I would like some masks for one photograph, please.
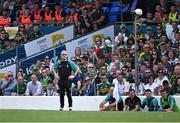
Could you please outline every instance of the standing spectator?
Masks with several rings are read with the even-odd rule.
[[[32,32],[29,36],[30,41],[31,40],[36,39],[42,36],[43,36],[43,34],[40,30],[40,28],[38,24],[33,24],[33,28],[34,32]]]
[[[113,96],[113,93],[114,89],[115,88],[111,87],[109,92],[106,97],[100,104],[99,107],[101,112],[102,111],[109,111],[107,110],[112,111],[116,110],[123,111],[124,106],[123,101],[121,96],[117,102],[116,100]],[[110,104],[106,106],[105,104],[108,103]]]
[[[170,22],[178,21],[178,12],[177,11],[175,3],[174,5],[173,3],[170,7],[169,19],[169,23]]]
[[[40,82],[39,82],[36,74],[32,74],[31,76],[31,80],[32,81],[28,82],[25,94],[27,96],[41,96],[42,94],[42,86]]]
[[[156,11],[154,15],[154,19],[157,23],[161,23],[162,21],[162,17],[163,19],[164,14],[160,5],[158,5],[160,4],[156,5],[156,9],[155,7]]]
[[[19,76],[17,79],[17,83],[18,82],[14,89],[13,90],[14,93],[18,96],[25,96],[26,89],[27,85],[24,80],[23,76]]]
[[[128,96],[125,100],[124,111],[140,111],[141,101],[139,97],[137,95],[136,97],[135,90],[130,90],[129,93],[129,98]]]
[[[104,74],[100,76],[101,82],[101,83],[97,85],[97,95],[98,95],[102,96],[107,94],[108,93],[111,86],[111,84],[109,83],[107,78],[105,74]]]
[[[160,109],[164,112],[179,112],[179,110],[176,104],[174,97],[173,97],[169,95],[168,94],[167,90],[166,89],[162,89],[164,90],[161,90],[161,95],[162,95],[160,99]]]
[[[17,85],[17,81],[14,77],[12,72],[10,72],[12,71],[8,72],[8,81],[5,80],[5,82],[4,80],[1,86],[1,88],[3,95],[4,96],[11,96],[12,91],[13,93],[13,88]]]
[[[65,13],[62,7],[60,6],[62,5],[56,4],[55,7],[55,21],[58,22],[65,22]]]
[[[152,91],[150,89],[148,89],[146,90],[145,91],[146,98],[142,101],[141,109],[142,108],[143,110],[146,105],[148,107],[148,111],[158,111],[159,108],[158,101],[155,97],[152,96]]]
[[[11,19],[12,18],[8,16],[8,10],[7,9],[3,9],[2,12],[2,16],[0,16],[0,25],[3,25],[3,27],[9,27],[10,25]]]
[[[55,63],[54,68],[55,69],[54,72],[55,79],[59,80],[58,85],[60,89],[60,110],[63,110],[64,106],[64,103],[65,89],[67,94],[69,105],[69,110],[72,110],[72,104],[71,89],[72,79],[74,79],[77,74],[78,74],[79,70],[78,66],[73,62],[69,60],[68,59],[67,54],[68,56],[67,51],[63,50],[64,51],[61,51],[60,59],[59,61]]]
[[[89,14],[89,16],[92,16],[93,29],[96,30],[101,26],[103,26],[105,22],[105,18],[106,18],[104,13],[103,12],[101,8],[101,4],[99,0],[97,0],[95,3],[95,7]]]
[[[22,6],[21,7],[20,10],[19,8],[16,14],[16,20],[17,24],[19,22],[21,22],[22,17],[25,15],[26,5],[25,3],[20,4],[20,3],[18,4]]]

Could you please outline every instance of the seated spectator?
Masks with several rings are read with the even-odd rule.
[[[21,7],[20,10],[19,8],[16,14],[16,20],[17,24],[19,22],[21,22],[22,17],[25,15],[26,5],[25,3],[20,4],[20,3],[18,4],[22,6]],[[16,6],[17,6],[17,5],[16,4]]]
[[[55,21],[58,22],[65,22],[65,13],[61,5],[57,4],[55,6]]]
[[[148,111],[158,111],[159,108],[158,101],[155,97],[152,96],[152,91],[150,89],[146,89],[148,90],[145,90],[145,93],[146,97],[142,102],[141,108],[144,109],[146,105],[148,107]]]
[[[48,85],[48,81],[52,81],[52,80],[48,75],[46,70],[44,68],[42,71],[42,79],[40,81],[44,91],[46,89]]]
[[[19,44],[27,41],[25,35],[26,37],[25,33],[26,35],[27,31],[25,28],[25,25],[24,24],[20,24],[19,26],[18,33],[17,31],[14,41],[15,39],[15,43],[16,41],[18,45]]]
[[[180,95],[180,78],[179,76],[176,80],[176,81],[173,86],[173,89],[174,93],[173,91],[174,95]]]
[[[177,9],[175,4],[171,4],[170,9],[169,17],[169,21],[170,23],[178,20],[178,14]]]
[[[165,88],[168,93],[168,95],[173,95],[173,88],[171,88],[169,82],[166,80],[164,80],[162,84],[164,86],[162,86],[158,88],[159,90],[159,94],[160,96],[160,92],[163,88],[164,90]]]
[[[111,84],[109,83],[107,78],[105,74],[102,74],[100,77],[101,83],[97,85],[97,95],[103,96],[107,94],[108,93],[111,86]]]
[[[145,19],[144,17],[144,22],[146,22],[148,24],[155,23],[152,12],[147,12],[146,17]]]
[[[118,101],[115,101],[117,100],[113,97],[113,93],[114,89],[115,88],[111,87],[108,94],[107,95],[105,99],[101,102],[99,106],[101,112],[102,111],[115,111],[116,110],[123,111],[124,106],[122,98],[120,97]],[[108,103],[110,104],[106,106],[106,103]]]
[[[118,73],[116,77],[113,81],[113,85],[114,85],[116,92],[117,90],[119,94],[122,95],[128,95],[130,87],[130,86],[129,82],[126,81],[122,74],[123,73],[119,73],[117,70],[117,74]]]
[[[5,73],[4,78],[0,79],[0,95],[4,95],[2,93],[2,88],[1,87],[3,83],[8,83],[9,78],[7,73],[6,75]]]
[[[161,90],[161,95],[162,95],[160,99],[160,109],[164,112],[179,112],[179,110],[176,104],[174,97],[173,97],[169,95],[168,94],[167,90],[166,89],[162,89],[164,90]]]
[[[141,96],[144,95],[144,84],[142,82],[138,81],[138,82],[133,83],[131,87],[135,92],[135,93],[137,96]]]
[[[47,85],[47,86],[44,90],[44,95],[47,96],[56,96],[57,94],[57,93],[52,80],[48,80]]]
[[[157,85],[158,84],[154,83],[154,76],[150,75],[152,76],[149,76],[148,80],[148,84],[145,85],[145,90],[150,89],[153,95],[157,95],[158,94],[157,91]]]
[[[156,8],[156,11],[154,15],[154,19],[157,23],[161,23],[163,18],[164,14],[160,5],[158,5],[160,4],[156,5],[155,10]]]
[[[25,96],[25,93],[27,85],[24,80],[23,76],[19,76],[17,79],[17,83],[18,82],[14,89],[13,88],[13,92],[14,92],[16,96]]]
[[[180,63],[179,63],[175,65],[174,68],[174,75],[171,77],[170,82],[172,85],[176,82],[177,78],[180,77]]]
[[[96,88],[94,83],[88,75],[84,80],[84,83],[81,85],[83,85],[80,91],[80,95],[85,96],[94,96],[96,92]]]
[[[41,96],[42,94],[42,86],[40,82],[39,82],[36,74],[32,74],[31,76],[31,80],[32,81],[28,82],[27,87],[25,94],[27,96]]]
[[[140,98],[136,96],[135,91],[136,90],[130,90],[129,93],[129,98],[128,96],[125,100],[124,111],[140,111],[141,102]]]
[[[95,7],[89,14],[89,16],[92,16],[93,30],[97,30],[99,27],[104,26],[105,22],[105,18],[106,18],[104,13],[103,12],[101,8],[101,4],[99,0],[97,0],[95,3]]]
[[[85,8],[84,7],[82,15],[78,18],[78,33],[83,34],[84,34],[92,30],[92,26],[91,19],[88,15],[88,10]]]
[[[8,10],[7,9],[3,9],[2,12],[2,16],[0,16],[0,25],[3,25],[3,27],[9,27],[10,26],[11,18],[12,17],[8,16]]]
[[[42,36],[43,36],[43,34],[40,30],[40,28],[38,24],[34,24],[33,27],[34,32],[32,32],[29,36],[30,41],[31,40],[36,39]]]
[[[10,72],[12,71],[8,72],[8,81],[5,80],[5,82],[4,80],[1,86],[1,88],[3,96],[11,96],[12,91],[13,93],[13,88],[17,85],[17,81],[14,77],[12,72]]]

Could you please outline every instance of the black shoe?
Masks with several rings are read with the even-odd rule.
[[[61,111],[63,111],[63,108],[58,109]]]
[[[69,111],[72,111],[72,107],[69,107]]]

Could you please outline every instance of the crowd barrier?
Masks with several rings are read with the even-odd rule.
[[[59,110],[59,96],[26,96],[28,97],[20,96],[1,96],[0,99],[0,109],[15,109],[34,110]],[[99,105],[102,100],[106,97],[104,96],[73,96],[73,110],[76,111],[99,111]],[[180,109],[180,96],[174,96],[177,105]],[[68,110],[68,105],[67,98],[65,98],[65,110]],[[146,96],[140,96],[141,100],[142,101],[145,97]],[[123,100],[125,100],[126,96],[122,96]],[[156,96],[159,102],[160,96]]]

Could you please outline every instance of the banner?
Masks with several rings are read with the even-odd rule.
[[[66,27],[60,30],[55,32],[48,35],[46,35],[40,38],[25,44],[24,47],[25,47],[26,55],[27,57],[43,51],[48,49],[52,47],[61,43],[65,43],[63,42],[70,40],[74,38],[73,25],[72,25],[68,27]]]
[[[53,63],[54,61],[54,57],[56,62],[57,57],[63,49],[64,51],[65,49],[65,45],[62,46],[60,46],[55,49],[55,53],[53,49],[50,49],[41,53],[28,58],[29,59],[26,59],[22,61],[19,63],[19,67],[23,69],[23,70],[27,75],[31,73],[32,72],[31,69],[32,65],[35,64],[36,60],[39,60],[44,61],[44,59],[46,55],[49,56],[49,57]]]
[[[71,57],[75,54],[74,53],[76,47],[80,47],[82,50],[83,51],[93,45],[94,45],[94,41],[96,36],[101,36],[103,42],[104,38],[109,37],[112,39],[113,42],[114,36],[114,25],[112,25],[110,26],[105,28],[92,33],[82,37],[75,40],[73,40],[70,42],[66,43],[66,47],[68,54],[69,57]]]
[[[61,44],[65,42],[74,38],[74,26],[72,25],[70,26],[69,26],[60,30],[55,32],[48,35],[47,36],[47,40],[52,42],[52,46],[57,46],[55,45]]]
[[[14,64],[9,66],[8,66],[2,69],[0,69],[0,79],[4,78],[4,75],[10,71],[12,71],[15,78],[16,74],[16,64]]]
[[[6,27],[4,28],[5,30],[9,35],[9,39],[14,39],[16,35],[16,34],[18,31],[18,27]]]

